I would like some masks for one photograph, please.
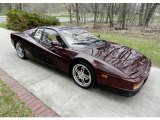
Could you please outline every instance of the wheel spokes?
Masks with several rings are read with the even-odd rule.
[[[81,68],[81,72],[84,73],[85,69],[82,65]]]
[[[84,87],[88,87],[86,86],[90,85],[91,81],[91,76],[90,72],[87,68],[87,67],[81,64],[78,64],[74,66],[73,69],[73,76],[76,82],[77,83],[81,86]]]
[[[83,85],[86,84],[84,78],[81,79]]]
[[[17,52],[20,58],[21,56],[21,59],[24,55],[24,53],[23,49],[19,43],[17,43],[16,48]]]
[[[80,72],[77,68],[75,71],[78,75]]]
[[[89,75],[84,75],[84,79],[87,80],[91,78],[91,76]]]

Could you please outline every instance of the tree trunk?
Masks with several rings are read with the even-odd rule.
[[[121,27],[122,20],[123,8],[123,4],[119,3],[119,8],[118,17],[118,21]]]
[[[105,4],[106,13],[106,17],[105,22],[107,25],[109,17],[109,13],[108,4]]]
[[[109,12],[107,10],[107,14],[105,23],[107,24],[108,22],[109,16]]]
[[[127,10],[126,15],[127,17],[125,26],[126,26],[127,28],[128,24],[130,24],[133,14],[132,11],[132,6],[129,2],[126,9],[126,12]]]
[[[2,7],[2,3],[0,3],[0,13],[1,13],[3,8]]]
[[[77,24],[79,27],[79,5],[80,4],[76,3],[76,12]]]
[[[67,10],[69,14],[70,20],[70,25],[72,22],[72,5],[74,4],[70,3],[66,3],[68,4],[65,4]]]
[[[154,12],[156,8],[159,3],[154,3],[148,12],[148,13],[145,20],[144,26],[148,26],[150,20],[153,15]]]
[[[110,27],[113,27],[113,3],[110,3],[108,7],[109,7],[109,19]]]
[[[97,5],[99,4],[95,3],[94,4],[94,24],[93,28],[96,28],[97,16],[97,14],[98,10],[97,12],[98,6]]]
[[[143,26],[145,26],[146,20],[148,16],[149,11],[152,5],[152,3],[147,3],[145,4],[146,8],[145,6],[145,11],[143,19]]]
[[[69,11],[70,19],[70,23],[72,23],[72,2],[69,6]]]
[[[15,4],[13,3],[6,3],[6,8],[8,9],[12,9],[12,4]]]
[[[22,3],[19,3],[19,10],[22,10]]]
[[[84,13],[84,22],[82,23],[86,24],[86,13]]]
[[[122,16],[122,29],[126,28],[125,27],[125,25],[126,19],[125,21],[126,15],[126,13],[127,3],[123,3],[123,7]]]
[[[97,12],[95,12],[94,15],[94,24],[93,28],[96,28],[96,24]]]
[[[143,25],[142,21],[143,23],[143,16],[145,4],[143,3],[142,2],[140,9],[139,18],[139,22],[138,26],[142,26]]]

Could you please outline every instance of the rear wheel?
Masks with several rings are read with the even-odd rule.
[[[85,62],[77,62],[73,65],[72,70],[72,75],[73,79],[77,85],[83,88],[89,88],[94,86],[96,81],[96,76],[91,66]]]
[[[16,47],[15,45],[17,53],[17,54],[21,59],[25,59],[26,58],[24,49],[20,42],[18,42],[20,41],[16,42]]]

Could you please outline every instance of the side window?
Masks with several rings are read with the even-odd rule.
[[[56,31],[49,29],[45,29],[43,33],[42,40],[43,41],[53,42],[57,43],[58,42],[57,39],[58,33]]]
[[[39,39],[41,39],[41,34],[42,36],[43,29],[39,29],[35,32],[34,37],[34,38]]]

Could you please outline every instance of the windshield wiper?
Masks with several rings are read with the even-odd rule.
[[[94,43],[101,41],[97,39],[96,39],[96,40],[91,43]]]
[[[99,39],[98,39],[93,36],[92,37],[88,37],[86,38],[86,42],[93,43],[99,41]]]

